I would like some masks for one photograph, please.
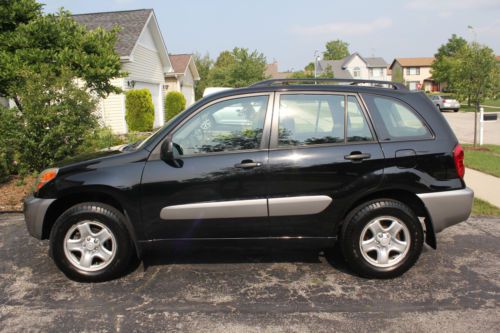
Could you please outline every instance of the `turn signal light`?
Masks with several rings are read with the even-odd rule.
[[[58,170],[57,168],[51,168],[43,171],[42,172],[39,176],[35,184],[35,192],[39,190],[45,185],[52,180],[57,176]]]

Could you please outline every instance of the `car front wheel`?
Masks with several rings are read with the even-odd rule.
[[[409,207],[398,201],[390,199],[378,199],[366,203],[354,209],[347,217],[342,229],[341,238],[342,253],[350,266],[359,276],[370,278],[393,278],[401,275],[414,265],[422,251],[423,241],[423,230],[418,218]]]
[[[63,213],[56,221],[51,231],[50,240],[50,250],[56,264],[69,278],[79,281],[96,282],[110,280],[125,272],[135,255],[135,251],[128,232],[124,226],[124,217],[122,213],[113,207],[105,204],[94,202],[88,202],[75,205]]]

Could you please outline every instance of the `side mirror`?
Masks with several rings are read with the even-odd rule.
[[[161,146],[160,153],[160,159],[162,160],[169,165],[176,168],[180,168],[183,166],[184,162],[180,159],[176,158],[174,151],[174,146],[180,154],[182,154],[182,150],[179,145],[174,144],[170,137],[167,137],[164,141]]]
[[[168,163],[170,162],[170,163],[174,162],[174,158],[173,143],[170,137],[165,139],[161,146],[160,155],[160,159]]]

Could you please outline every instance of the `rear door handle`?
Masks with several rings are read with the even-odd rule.
[[[346,155],[345,154],[344,159],[354,161],[360,161],[362,160],[371,158],[371,154],[367,153],[355,152],[351,152],[351,154],[350,155]]]
[[[239,168],[248,169],[262,166],[262,163],[260,162],[256,162],[249,160],[245,160],[240,163],[234,165],[235,168]]]

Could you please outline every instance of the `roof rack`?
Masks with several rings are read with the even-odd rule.
[[[315,84],[327,82],[345,83],[349,83],[349,85],[370,84],[373,86],[380,87],[384,85],[390,86],[395,90],[409,90],[404,84],[388,81],[373,80],[353,79],[323,79],[325,78],[317,79],[311,78],[309,79],[272,79],[258,82],[250,86],[253,87],[262,87],[275,85],[277,84],[288,85],[291,83],[304,83]]]

